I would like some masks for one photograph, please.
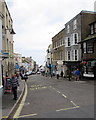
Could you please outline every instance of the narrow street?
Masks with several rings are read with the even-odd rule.
[[[73,80],[71,81],[66,80],[68,79],[61,78],[57,80],[55,77],[51,78],[39,75],[33,75],[29,77],[27,84],[26,96],[26,100],[21,102],[21,108],[19,107],[17,111],[20,111],[17,113],[20,113],[18,117],[18,115],[15,117],[22,118],[94,118],[94,86],[93,82],[83,81],[78,81],[78,82]]]

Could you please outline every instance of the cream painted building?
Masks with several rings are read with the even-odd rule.
[[[2,87],[2,26],[3,14],[0,12],[0,91]],[[0,10],[1,12],[1,3],[0,5]]]
[[[52,42],[53,50],[52,52],[53,56],[53,62],[52,60],[53,65],[55,65],[59,72],[64,71],[64,67],[63,63],[65,60],[65,39],[64,41],[65,33],[65,28],[63,29],[57,34],[52,38]]]
[[[14,30],[13,29],[13,21],[11,17],[10,13],[8,9],[8,7],[6,3],[7,2],[1,2],[0,0],[0,12],[4,17],[2,20],[2,51],[1,49],[2,57],[2,64],[3,68],[2,66],[3,72],[3,76],[7,76],[5,75],[11,76],[12,73],[14,73],[14,56],[13,45],[14,43],[13,38],[13,34],[15,34]]]

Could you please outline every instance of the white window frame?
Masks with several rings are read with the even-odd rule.
[[[94,31],[96,34],[96,23],[94,23]]]
[[[73,45],[79,45],[77,44],[78,42],[78,33],[73,33]],[[75,34],[77,37],[77,43],[75,43]]]
[[[94,25],[93,24],[89,27],[91,27],[90,30],[91,30],[91,34],[94,34]]]
[[[75,49],[74,52],[74,61],[78,61],[78,49]],[[75,55],[75,51],[77,51],[77,60],[75,59],[76,53]]]
[[[83,44],[83,53],[87,53],[87,45],[85,41]]]
[[[73,29],[75,30],[77,27],[77,20],[76,18],[73,22]]]
[[[73,62],[74,60],[74,50],[71,50],[71,58]]]
[[[68,47],[68,37],[65,37],[65,47]]]
[[[71,46],[71,41],[69,36],[67,39],[69,45],[68,46],[69,48]],[[69,43],[70,43],[70,44],[69,44]]]
[[[67,60],[70,61],[71,59],[71,52],[69,51],[67,51]],[[68,57],[69,53],[70,55],[70,60]]]
[[[70,31],[70,27],[71,26],[67,25],[67,33],[71,32]]]

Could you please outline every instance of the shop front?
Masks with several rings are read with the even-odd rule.
[[[83,61],[83,69],[84,71],[83,76],[85,77],[96,78],[96,60],[92,60],[88,61]]]

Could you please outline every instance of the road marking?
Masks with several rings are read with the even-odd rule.
[[[41,86],[43,87],[38,87],[30,88],[30,90],[35,90],[44,89],[49,88],[45,86]]]
[[[35,116],[38,114],[34,113],[36,114],[31,114],[19,116],[18,118],[28,117],[32,116],[30,117]]]
[[[1,118],[3,119],[4,118],[8,118],[8,116],[2,116]]]
[[[18,117],[20,114],[25,102],[27,95],[27,84],[25,82],[25,93],[22,99],[21,103],[18,108],[14,116],[12,117],[14,118],[18,118]]]
[[[59,93],[60,93],[60,91],[56,91]]]
[[[67,96],[63,94],[61,95],[66,98],[67,98]]]
[[[73,101],[69,101],[76,107],[78,107]]]
[[[74,107],[62,109],[56,110],[56,112],[58,112],[68,110],[79,108],[79,106],[75,107]]]

